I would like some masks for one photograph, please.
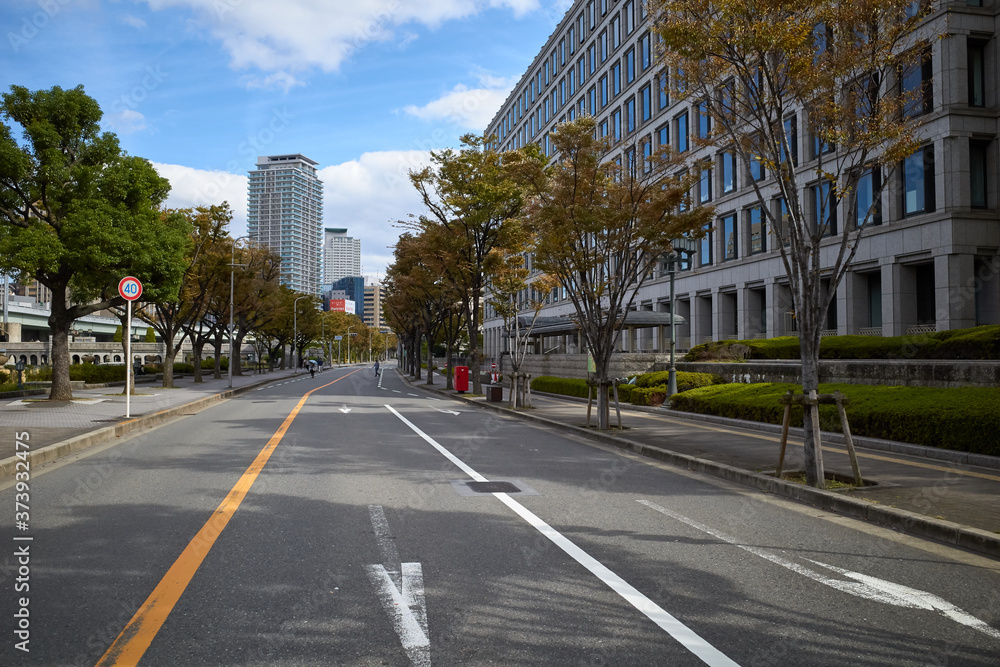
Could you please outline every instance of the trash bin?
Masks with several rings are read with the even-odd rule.
[[[487,402],[495,402],[499,403],[503,401],[503,391],[502,386],[496,385],[491,385],[486,387]]]
[[[457,392],[462,393],[469,391],[469,367],[465,366],[456,366],[455,369],[454,387]]]

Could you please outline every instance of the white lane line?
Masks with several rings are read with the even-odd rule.
[[[509,496],[503,493],[494,493],[496,497],[609,587],[704,662],[712,667],[733,666],[737,664],[643,594]],[[476,481],[489,481],[431,438],[389,405],[384,405],[388,410],[444,456]]]
[[[807,558],[810,562],[844,576],[854,581],[847,581],[833,578],[763,549],[746,545],[723,533],[647,500],[637,500],[643,505],[718,539],[817,582],[854,596],[903,608],[934,610],[955,621],[984,633],[995,639],[1000,639],[1000,632],[982,621],[945,600],[931,593],[867,575],[850,571]]]
[[[403,647],[412,664],[419,667],[431,666],[429,636],[422,570],[421,563],[401,563],[397,548],[381,505],[369,505],[369,512],[382,564],[367,565],[365,569],[377,596],[391,620]]]
[[[417,397],[418,395],[414,393],[409,393],[406,395],[413,397]]]

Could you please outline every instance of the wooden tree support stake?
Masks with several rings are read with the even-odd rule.
[[[821,438],[819,423],[819,404],[836,404],[854,476],[854,485],[863,486],[863,480],[845,408],[850,402],[850,398],[837,391],[832,394],[817,395],[814,389],[808,397],[794,394],[791,390],[779,398],[779,403],[785,406],[782,428],[782,435],[776,477],[781,477],[786,449],[791,410],[792,405],[801,405],[805,407],[813,427],[816,449],[816,474],[819,488],[825,488],[825,480],[820,473],[823,469]]]

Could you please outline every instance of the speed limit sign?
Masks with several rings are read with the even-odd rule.
[[[134,301],[140,297],[143,290],[141,282],[134,277],[128,276],[121,280],[118,287],[119,293],[122,297],[128,301]]]

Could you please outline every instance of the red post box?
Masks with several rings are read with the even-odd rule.
[[[454,387],[457,392],[463,393],[469,390],[469,367],[465,366],[455,366],[455,372]]]

